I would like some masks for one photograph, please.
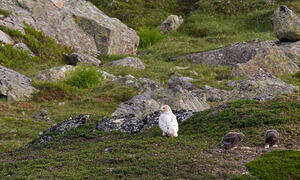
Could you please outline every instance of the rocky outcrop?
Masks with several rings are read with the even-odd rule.
[[[189,59],[191,62],[210,65],[221,65],[234,66],[231,75],[234,76],[247,76],[251,75],[256,72],[260,67],[266,71],[276,75],[281,74],[293,73],[298,70],[298,66],[278,47],[277,42],[273,41],[261,41],[257,39],[249,42],[234,43],[222,48],[214,50],[186,55],[173,58],[169,58],[169,60]]]
[[[145,69],[145,65],[139,58],[131,57],[127,57],[125,58],[111,62],[105,64],[102,66],[119,66],[130,67],[138,69]]]
[[[246,79],[234,81],[229,81],[228,86],[234,89],[230,91],[222,90],[206,86],[204,89],[204,93],[206,94],[208,100],[215,102],[226,102],[241,99],[250,99],[259,100],[259,101],[272,99],[276,97],[277,95],[285,93],[291,93],[298,88],[286,83],[261,69],[250,77]]]
[[[300,18],[298,18],[296,14],[286,6],[283,5],[281,6],[275,10],[274,15],[274,32],[277,37],[280,41],[299,41],[300,39]]]
[[[70,117],[69,119],[58,123],[54,126],[49,129],[45,130],[43,133],[39,134],[37,138],[33,141],[35,145],[43,144],[47,144],[52,141],[53,141],[54,137],[55,136],[64,134],[70,131],[78,128],[82,126],[87,123],[87,121],[91,120],[91,116],[90,115],[82,114],[74,117]]]
[[[175,31],[183,22],[183,18],[180,16],[175,15],[171,15],[169,16],[168,16],[166,20],[161,23],[160,27],[160,31],[167,32],[171,31]]]
[[[19,50],[21,50],[26,52],[32,57],[36,56],[35,55],[28,47],[26,44],[22,43],[18,43],[14,45],[13,46],[13,47]]]
[[[67,56],[68,65],[69,64],[75,66],[79,63],[84,65],[88,65],[99,66],[99,64],[102,62],[96,58],[85,54],[77,53],[73,53]]]
[[[76,67],[69,65],[65,65],[63,66],[56,67],[49,69],[47,69],[41,72],[39,75],[35,76],[35,80],[43,81],[47,81],[52,82],[64,80],[67,78],[67,74],[71,72]]]
[[[139,38],[134,30],[128,27],[115,18],[111,18],[106,15],[89,2],[85,0],[41,0],[37,1],[29,0],[14,0],[12,1],[0,1],[1,8],[12,12],[9,16],[0,21],[0,24],[13,29],[17,29],[24,33],[24,22],[36,29],[41,31],[46,35],[55,39],[60,43],[72,47],[79,52],[91,55],[104,54],[136,54],[139,41]]]
[[[16,72],[10,69],[0,66],[0,97],[17,101],[20,101],[25,100],[31,97],[32,93],[33,93],[37,90],[35,88],[31,86],[31,80],[27,77]]]
[[[2,31],[0,29],[0,42],[6,44],[14,44],[14,40],[9,36]]]
[[[288,42],[280,43],[279,48],[283,51],[284,51],[287,56],[298,65],[299,68],[300,64],[300,41],[296,41],[298,42]]]
[[[279,75],[293,73],[297,71],[298,70],[298,66],[272,41],[267,41],[265,42],[260,42],[261,46],[256,52],[256,53],[248,62],[235,65],[231,73],[231,76],[250,76],[256,73],[260,68],[274,75]]]
[[[136,117],[136,116],[132,114],[128,115],[123,115],[115,116],[110,118],[106,117],[100,119],[97,125],[97,129],[103,131],[108,132],[115,131],[119,131],[130,134],[134,134],[153,127],[158,126],[158,120],[160,115],[160,111],[154,111],[156,112],[146,115],[144,118],[140,119]],[[180,111],[173,111],[177,118],[177,121],[180,123],[191,117],[194,113],[193,111],[182,110]]]

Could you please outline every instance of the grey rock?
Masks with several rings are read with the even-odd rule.
[[[231,73],[231,76],[250,76],[256,73],[260,68],[274,75],[279,75],[293,73],[297,72],[299,68],[298,65],[293,62],[274,42],[275,41],[266,41],[260,43],[260,46],[253,57],[248,61],[244,63],[239,63],[235,65]]]
[[[261,69],[259,69],[257,73],[254,74],[249,78],[242,80],[233,81],[228,83],[229,86],[233,87],[233,89],[227,99],[227,101],[229,101],[237,99],[245,99],[266,100],[275,98],[278,94],[288,93],[292,93],[297,87],[295,87],[292,85],[286,83],[279,79],[275,77],[271,74]]]
[[[139,58],[133,57],[127,57],[125,58],[111,62],[105,64],[102,66],[119,66],[130,67],[138,69],[145,69],[145,65],[144,64]]]
[[[26,100],[26,99],[30,98],[33,93],[37,91],[35,88],[31,86],[31,80],[27,77],[16,72],[10,69],[0,66],[0,97],[2,97],[13,100],[18,101]]]
[[[58,123],[54,126],[49,129],[45,130],[43,133],[39,134],[37,138],[34,141],[36,145],[43,144],[47,144],[54,140],[54,136],[57,135],[61,135],[66,133],[70,131],[78,128],[82,126],[88,122],[91,118],[91,116],[86,114],[82,114],[74,117],[70,117],[69,119]]]
[[[119,77],[115,80],[124,85],[130,86],[134,88],[138,89],[139,93],[140,92],[152,91],[161,87],[161,84],[155,81],[145,78],[134,78],[136,77],[129,75],[125,75],[127,76]]]
[[[14,47],[14,48],[28,52],[28,54],[32,57],[36,56],[35,55],[28,47],[26,44],[22,43],[18,43],[12,46]]]
[[[0,42],[1,42],[5,44],[14,44],[14,40],[8,35],[4,33],[4,32],[0,30]]]
[[[277,46],[276,42],[272,41],[260,41],[259,39],[255,39],[255,40],[247,42],[235,43],[229,45],[225,47],[209,51],[190,54],[172,58],[168,58],[171,60],[187,59],[191,61],[191,62],[210,65],[221,65],[234,66],[231,75],[234,76],[249,76],[257,72],[259,68],[261,68],[275,75],[293,73],[298,70],[298,66]]]
[[[1,8],[13,12],[9,16],[2,20],[0,20],[0,24],[13,29],[17,29],[24,33],[24,22],[34,28],[55,39],[60,43],[72,47],[77,51],[81,53],[86,53],[90,55],[105,54],[136,54],[139,41],[139,38],[134,30],[128,27],[117,19],[108,17],[91,3],[85,0],[41,0],[37,1],[19,0],[15,0],[13,1],[0,1]]]
[[[220,102],[225,101],[229,97],[231,92],[229,91],[218,89],[211,87],[206,85],[205,87],[204,85],[204,91],[203,91],[206,95],[207,100],[209,101],[216,102]]]
[[[73,53],[67,56],[68,64],[75,66],[79,63],[86,65],[100,66],[98,65],[102,62],[96,58],[92,56],[80,53]]]
[[[168,32],[169,31],[175,31],[183,22],[183,18],[180,16],[175,15],[171,15],[169,16],[168,16],[166,20],[161,23],[160,27],[160,31]]]
[[[283,5],[281,6],[275,10],[274,15],[274,32],[277,37],[280,41],[299,41],[300,39],[300,18],[298,18],[296,14],[286,6]]]
[[[43,111],[40,111],[30,117],[36,120],[41,121],[50,122],[50,118],[48,117],[47,116],[47,111],[45,110],[41,110]]]
[[[67,74],[71,72],[71,71],[75,69],[75,67],[70,65],[65,65],[63,66],[56,67],[49,69],[47,69],[41,72],[39,75],[35,76],[35,80],[43,81],[47,81],[52,82],[64,80],[67,78]]]
[[[194,79],[193,78],[187,77],[178,77],[174,76],[170,78],[168,84],[168,88],[173,90],[176,91],[188,90],[191,91],[196,89],[199,88],[194,85],[195,84],[190,83],[194,81]]]
[[[280,42],[279,47],[292,61],[298,65],[299,68],[300,64],[300,41],[296,41],[298,42],[287,42],[281,43]]]

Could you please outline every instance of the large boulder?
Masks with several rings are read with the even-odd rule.
[[[233,89],[230,91],[222,90],[214,88],[207,86],[204,88],[204,92],[207,97],[208,101],[219,102],[226,102],[241,99],[252,99],[261,101],[275,98],[278,94],[291,93],[298,88],[290,84],[288,84],[261,69],[260,68],[257,72],[248,78],[242,80],[230,81],[227,85]]]
[[[39,75],[35,76],[35,80],[43,81],[47,81],[52,82],[64,80],[67,78],[68,73],[70,73],[76,67],[69,65],[65,65],[63,66],[56,67],[49,69],[47,69],[41,72]]]
[[[145,69],[145,65],[139,58],[133,57],[127,57],[125,58],[111,62],[105,64],[102,66],[117,66],[130,67],[138,69]]]
[[[222,48],[217,49],[209,51],[190,54],[172,58],[169,58],[170,61],[174,60],[187,59],[191,61],[191,62],[209,65],[221,65],[234,66],[234,69],[232,71],[232,76],[248,76],[253,74],[260,68],[264,69],[264,70],[276,75],[281,74],[293,73],[297,71],[298,67],[278,46],[276,41],[263,41],[256,39],[255,40],[247,42],[234,43]]]
[[[277,37],[280,41],[299,41],[300,39],[300,18],[298,18],[296,14],[286,6],[283,5],[281,6],[275,10],[274,15],[274,32]]]
[[[280,49],[284,51],[286,55],[298,65],[299,68],[300,64],[300,41],[296,41],[298,42],[288,42],[280,43],[279,48],[280,46]]]
[[[85,54],[77,53],[73,53],[67,56],[68,64],[75,66],[76,65],[79,63],[84,64],[82,65],[87,65],[100,66],[98,65],[102,62],[100,60],[92,56]]]
[[[250,76],[256,73],[260,68],[274,75],[277,75],[293,73],[297,71],[298,70],[298,66],[272,41],[268,41],[264,42],[260,43],[261,48],[258,49],[253,57],[248,61],[244,63],[238,63],[233,69],[231,73],[231,76]]]
[[[5,97],[3,98],[19,101],[25,100],[31,97],[32,93],[33,93],[37,90],[35,88],[31,86],[31,80],[27,77],[16,72],[10,69],[0,66],[0,97]]]
[[[7,34],[0,30],[0,42],[6,44],[14,44],[14,40],[9,36]]]
[[[165,32],[172,31],[176,30],[183,22],[183,18],[180,16],[175,15],[171,15],[169,16],[168,16],[166,20],[162,22],[160,26],[160,30]]]
[[[1,8],[12,12],[9,16],[2,20],[0,20],[0,24],[10,28],[17,29],[24,33],[24,22],[29,25],[38,30],[43,31],[45,35],[49,36],[57,40],[58,42],[72,47],[79,52],[83,53],[87,53],[91,55],[104,54],[136,54],[139,41],[139,38],[134,30],[128,27],[117,19],[108,17],[91,3],[85,0],[41,0],[37,1],[29,0],[14,0],[12,1],[0,1]]]

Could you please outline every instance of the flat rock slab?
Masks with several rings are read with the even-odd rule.
[[[0,97],[2,97],[16,101],[22,101],[27,99],[31,97],[32,93],[33,93],[37,90],[35,88],[31,86],[31,80],[27,77],[16,72],[10,69],[0,66]]]
[[[35,80],[43,81],[54,82],[64,80],[67,78],[68,73],[69,73],[76,68],[75,67],[70,65],[66,65],[62,66],[56,67],[49,69],[47,69],[41,72],[39,75],[35,76]]]
[[[99,65],[101,62],[99,59],[95,58],[95,57],[80,53],[73,53],[67,56],[68,64],[75,66],[79,63],[84,65],[88,65],[99,66]]]
[[[4,32],[0,30],[0,42],[1,42],[5,44],[14,44],[14,40],[8,35],[4,33]]]
[[[145,65],[139,58],[133,57],[127,57],[125,58],[111,62],[105,64],[102,66],[116,66],[131,67],[137,69],[145,69]]]
[[[37,1],[29,0],[16,0],[12,1],[0,1],[0,7],[13,13],[0,21],[0,24],[13,29],[17,29],[24,33],[24,22],[32,27],[57,40],[58,43],[67,45],[82,53],[86,53],[90,55],[107,54],[136,54],[139,41],[139,37],[134,30],[128,27],[116,18],[110,18],[97,8],[91,3],[85,0],[41,0]]]

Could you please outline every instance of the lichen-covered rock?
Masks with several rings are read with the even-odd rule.
[[[227,99],[230,95],[230,91],[223,90],[214,88],[206,85],[207,86],[204,86],[203,92],[204,92],[208,101],[215,102],[221,102]]]
[[[145,65],[139,58],[133,57],[127,57],[125,58],[111,62],[105,64],[102,66],[119,66],[130,67],[138,69],[145,69]]]
[[[255,55],[248,61],[244,63],[238,63],[233,69],[231,73],[231,76],[250,76],[256,73],[260,68],[274,75],[279,75],[293,73],[297,71],[298,70],[298,66],[288,57],[286,55],[273,41],[266,41],[260,43],[260,47],[256,51]]]
[[[122,77],[122,76],[117,78],[116,81],[117,81],[122,84],[128,86],[130,86],[137,89],[140,92],[152,91],[161,87],[161,84],[155,81],[145,78],[134,78],[136,77],[129,75],[127,75]]]
[[[155,111],[159,110],[160,106],[164,104],[168,104],[173,110],[182,110],[182,109],[195,111],[196,112],[203,111],[210,108],[209,104],[207,104],[205,96],[197,91],[193,92],[188,90],[184,88],[179,88],[173,84],[168,88],[161,88],[157,89],[138,95],[127,101],[121,104],[112,115],[115,116],[130,114],[134,114],[137,118],[143,117],[148,114],[154,113]]]
[[[8,35],[4,33],[4,32],[0,30],[0,42],[6,44],[14,44],[14,40]]]
[[[91,116],[86,114],[82,114],[74,117],[70,117],[69,119],[58,123],[54,126],[49,129],[45,130],[43,133],[39,134],[37,138],[33,141],[35,145],[43,144],[47,144],[52,141],[53,141],[54,137],[55,136],[64,134],[70,131],[80,127],[85,124],[91,119]]]
[[[234,43],[222,48],[217,49],[203,52],[194,53],[177,57],[169,58],[168,60],[170,61],[182,59],[187,59],[195,63],[211,65],[226,65],[233,66],[237,64],[238,63],[244,63],[252,59],[256,54],[258,50],[262,48],[262,45],[260,40],[256,39],[255,40],[247,42]]]
[[[31,97],[32,93],[33,93],[37,90],[35,88],[31,86],[31,80],[27,77],[16,72],[10,69],[0,66],[0,97],[2,97],[16,101],[18,101],[25,100]]]
[[[282,51],[284,51],[285,54],[293,61],[298,65],[299,68],[300,64],[300,41],[296,41],[298,42],[288,42],[280,43],[279,47],[280,47]]]
[[[47,69],[41,72],[39,75],[35,76],[35,79],[41,81],[47,81],[52,82],[64,80],[67,78],[67,74],[71,72],[71,71],[75,69],[75,67],[70,65],[65,65],[63,66],[56,67],[49,69]]]
[[[108,132],[115,131],[119,131],[130,134],[134,134],[153,127],[158,125],[158,120],[160,115],[160,111],[156,111],[153,113],[147,114],[146,116],[142,118],[143,117],[137,118],[134,114],[114,116],[110,118],[106,117],[100,119],[97,126],[97,129],[103,131]],[[193,111],[181,110],[179,111],[173,111],[177,118],[177,121],[180,123],[187,119],[191,117],[194,113]]]
[[[99,65],[101,62],[100,60],[92,56],[80,53],[73,53],[67,56],[68,64],[75,66],[79,63],[80,63],[84,65],[88,65],[99,66]]]
[[[22,43],[18,43],[12,46],[14,47],[14,48],[28,52],[28,54],[32,57],[36,56],[35,55],[28,47],[26,44]]]
[[[24,22],[29,25],[38,30],[43,31],[44,34],[55,39],[60,43],[72,47],[77,51],[81,53],[86,53],[90,55],[105,54],[136,54],[139,41],[139,38],[134,30],[128,27],[117,19],[108,17],[91,3],[85,0],[42,0],[36,1],[30,0],[16,0],[12,1],[0,1],[1,8],[12,12],[9,16],[1,20],[0,19],[0,24],[10,28],[17,29],[24,33]]]
[[[274,32],[277,37],[280,41],[299,41],[300,39],[300,18],[298,18],[296,14],[286,6],[283,5],[281,6],[275,10],[274,15]]]
[[[175,31],[183,22],[183,18],[180,16],[175,15],[171,15],[169,16],[168,16],[166,20],[162,22],[160,26],[160,30],[166,32],[171,31]]]
[[[245,99],[266,100],[275,98],[278,94],[288,93],[292,93],[297,87],[295,87],[292,85],[286,83],[279,79],[275,77],[271,74],[261,69],[258,70],[258,71],[249,78],[242,80],[233,81],[228,84],[229,86],[233,87],[233,89],[230,93],[226,100],[229,101],[237,99]]]

